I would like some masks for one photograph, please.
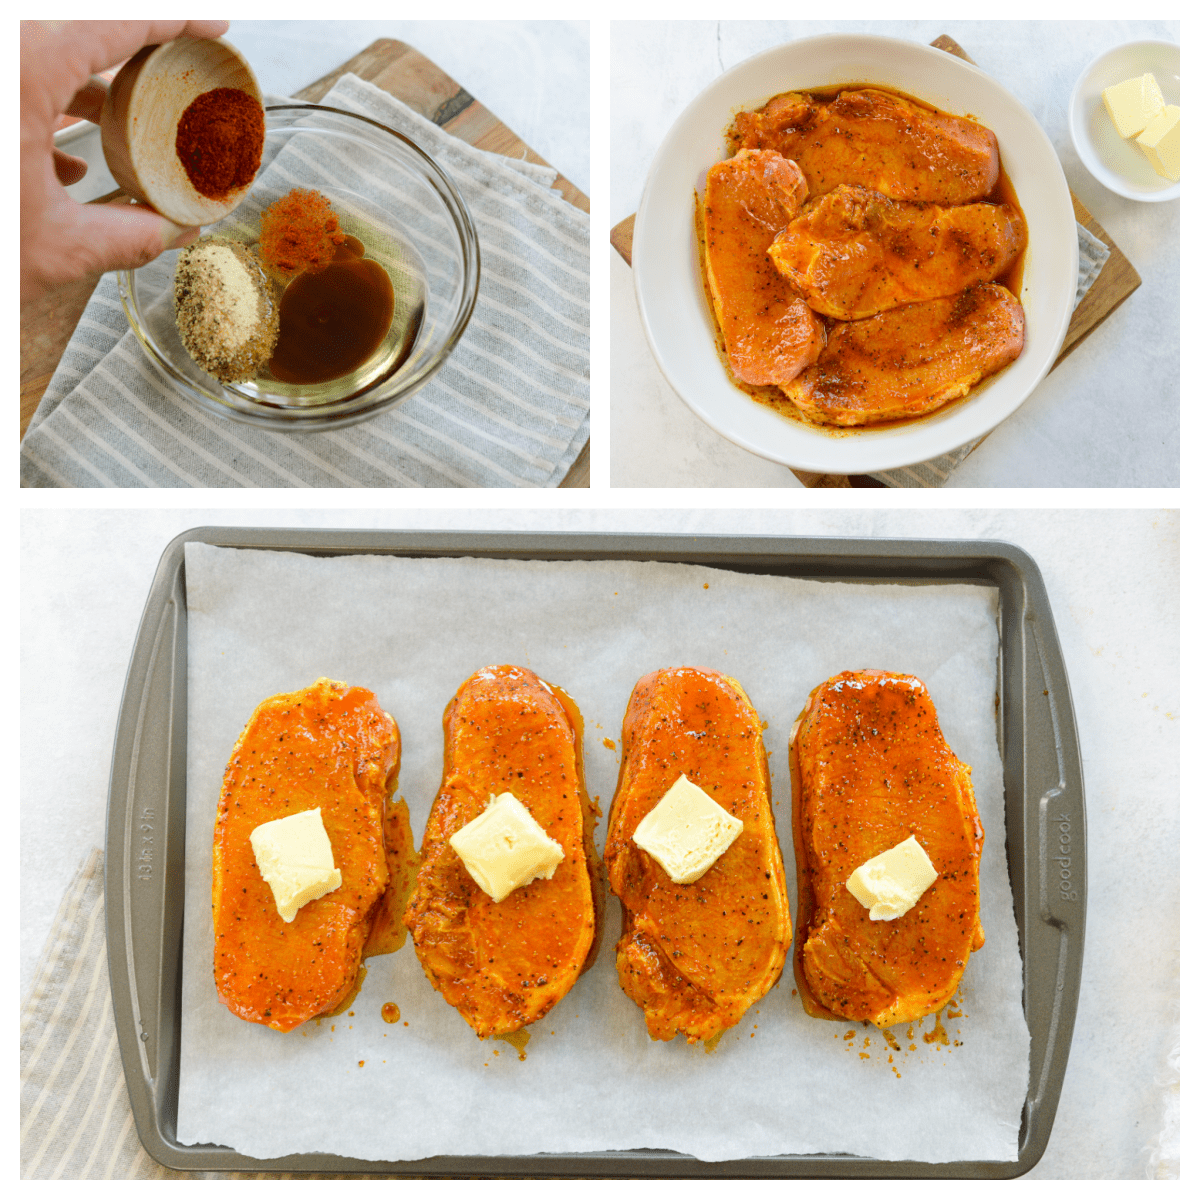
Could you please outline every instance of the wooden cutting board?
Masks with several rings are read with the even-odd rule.
[[[352,73],[398,98],[431,121],[476,148],[544,165],[550,165],[441,69],[410,46],[392,39],[380,39],[345,63],[296,94],[297,99],[318,104],[344,74]],[[21,309],[21,431],[22,437],[100,277],[95,276],[57,289]],[[590,441],[567,473],[560,487],[586,488],[590,486]],[[568,201],[585,212],[590,212],[589,198],[560,174],[552,184]],[[124,193],[116,192],[92,202],[101,203],[121,198]]]
[[[1072,192],[1071,194],[1076,220],[1107,245],[1110,256],[1100,274],[1074,312],[1060,353],[1051,370],[1056,367],[1140,286],[1141,280],[1135,269],[1113,240]],[[792,473],[808,487],[882,487],[887,486],[867,476],[825,475],[797,470]],[[634,216],[629,216],[612,228],[610,242],[626,262],[631,264]],[[930,44],[977,65],[952,38],[942,35]]]

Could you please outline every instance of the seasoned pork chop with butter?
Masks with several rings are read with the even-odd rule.
[[[984,839],[972,791],[970,767],[959,761],[944,740],[929,693],[919,678],[880,671],[847,671],[815,688],[790,733],[793,799],[793,834],[797,857],[799,903],[794,970],[806,1010],[813,1016],[872,1022],[881,1027],[912,1020],[941,1008],[956,990],[971,953],[984,946],[979,914],[979,861]],[[913,838],[937,873],[910,909],[894,919],[879,919],[847,888],[847,881],[867,862]]]
[[[842,321],[860,320],[905,304],[957,294],[973,284],[994,280],[1013,264],[1026,242],[1025,224],[1019,212],[1009,204],[979,203],[948,208],[923,202],[894,201],[879,192],[856,185],[840,185],[831,192],[805,204],[799,214],[775,240],[768,252],[778,271],[815,311]]]
[[[215,981],[220,1001],[236,1016],[286,1033],[310,1018],[335,1011],[361,981],[363,956],[395,949],[400,941],[388,935],[379,945],[380,922],[390,923],[390,902],[402,885],[392,848],[408,837],[408,813],[402,801],[392,802],[401,757],[398,726],[369,690],[322,678],[306,689],[269,698],[257,707],[236,743],[224,777],[214,828],[212,894]],[[285,915],[257,857],[252,835],[263,825],[315,811],[339,875],[338,886]],[[310,859],[292,865],[293,874],[309,869]]]
[[[676,668],[647,674],[634,687],[623,723],[621,770],[610,815],[605,856],[611,887],[622,903],[623,925],[617,948],[617,970],[622,990],[643,1009],[649,1036],[668,1041],[681,1032],[692,1042],[711,1039],[733,1025],[777,983],[786,959],[791,930],[782,860],[776,836],[761,721],[737,681],[700,668]],[[742,826],[735,839],[694,882],[675,882],[659,857],[643,848],[643,827],[682,775]],[[677,845],[685,842],[697,823],[691,820],[674,831]]]
[[[546,1015],[593,962],[602,897],[600,864],[593,840],[597,809],[588,796],[583,772],[582,721],[571,699],[524,667],[499,664],[481,669],[464,682],[444,712],[445,753],[442,783],[425,828],[418,879],[404,916],[427,979],[481,1037],[511,1034]],[[532,846],[520,844],[512,826],[497,828],[482,839],[495,857],[490,863],[474,858],[456,836],[505,796],[541,831],[534,839],[558,844],[557,862],[514,887],[497,900],[480,884],[514,869]]]
[[[808,419],[821,424],[856,426],[923,415],[965,395],[972,386],[1015,360],[1024,346],[1024,312],[1015,297],[1002,286],[991,282],[970,287],[956,296],[906,305],[867,319],[835,325],[818,361],[782,389]]]
[[[766,252],[777,235],[795,217],[808,192],[803,176],[796,166],[773,151],[744,151],[713,166],[708,173],[704,200],[703,223],[707,276],[717,322],[722,332],[731,369],[738,378],[750,384],[780,384],[789,381],[816,359],[824,342],[824,327],[808,306],[777,273]]]
[[[770,149],[795,162],[803,173],[811,195],[821,195],[844,183],[863,185],[895,199],[927,201],[951,206],[979,201],[991,193],[999,177],[999,151],[995,133],[976,122],[930,109],[890,93],[869,88],[841,93],[829,103],[799,91],[775,96],[761,111],[738,113],[729,140],[738,149]]]

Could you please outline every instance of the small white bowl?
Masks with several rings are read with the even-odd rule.
[[[1088,171],[1103,185],[1119,195],[1136,201],[1157,202],[1178,199],[1181,186],[1157,174],[1149,160],[1133,138],[1121,139],[1103,103],[1102,93],[1105,88],[1148,72],[1153,72],[1167,104],[1180,105],[1180,49],[1175,43],[1151,40],[1134,42],[1119,46],[1100,55],[1083,72],[1071,95],[1068,112],[1069,131],[1075,150]]]

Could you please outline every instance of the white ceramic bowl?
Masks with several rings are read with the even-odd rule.
[[[733,442],[761,456],[794,468],[838,474],[864,473],[916,463],[954,449],[987,433],[1022,404],[1056,359],[1074,307],[1078,266],[1078,243],[1070,193],[1053,147],[1035,119],[1010,93],[979,69],[945,52],[924,45],[874,36],[830,35],[783,45],[747,60],[717,79],[688,106],[669,132],[652,165],[635,224],[633,258],[636,296],[652,351],[672,387],[702,419]],[[743,394],[730,383],[714,348],[714,330],[703,292],[693,229],[693,195],[711,165],[726,156],[724,132],[737,110],[760,107],[775,94],[788,90],[867,82],[899,90],[953,114],[970,115],[996,132],[1003,162],[1030,226],[1021,297],[1026,317],[1026,344],[1020,357],[1004,371],[974,388],[966,400],[908,425],[872,430],[828,432],[785,419]]]
[[[1138,201],[1157,202],[1178,199],[1181,185],[1157,174],[1144,153],[1132,139],[1121,138],[1108,115],[1101,95],[1105,88],[1148,72],[1153,72],[1167,104],[1180,105],[1180,51],[1178,45],[1162,41],[1140,41],[1119,46],[1100,55],[1083,72],[1071,95],[1068,111],[1069,132],[1075,149],[1088,171],[1103,185],[1121,196]]]

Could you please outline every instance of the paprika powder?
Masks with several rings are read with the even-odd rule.
[[[287,280],[303,271],[317,271],[328,265],[334,258],[335,249],[345,241],[337,216],[327,198],[317,191],[295,188],[267,208],[262,214],[259,252],[264,264]]]
[[[192,185],[201,195],[214,200],[221,200],[252,183],[260,164],[265,136],[265,122],[262,106],[254,96],[235,88],[221,87],[202,93],[186,108],[177,125],[176,152]]]

